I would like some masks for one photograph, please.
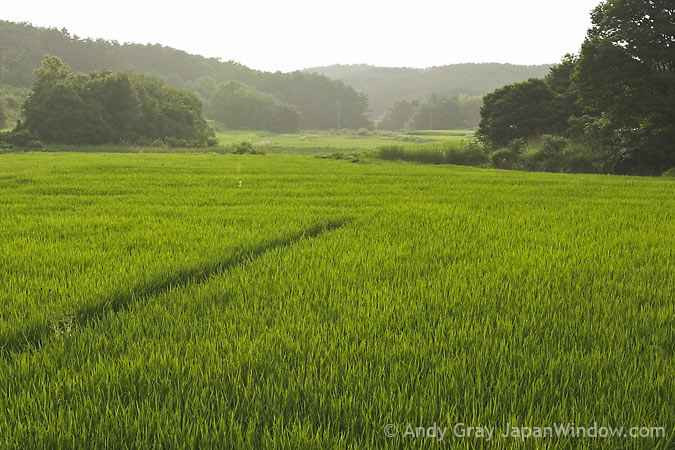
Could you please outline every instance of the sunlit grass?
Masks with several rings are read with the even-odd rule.
[[[494,442],[448,437],[445,446],[463,448],[670,448],[675,420],[675,302],[675,184],[669,179],[543,174],[369,161],[365,164],[287,155],[241,156],[211,154],[24,154],[0,155],[0,346],[0,448],[212,448],[334,448],[433,447],[434,442],[384,437],[384,425],[495,424],[548,425],[554,423],[667,426],[666,439],[553,439],[523,442],[504,439]]]

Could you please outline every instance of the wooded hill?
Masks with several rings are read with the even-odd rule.
[[[34,72],[44,56],[52,55],[60,58],[77,72],[87,73],[108,70],[115,72],[131,72],[158,77],[176,87],[188,89],[198,94],[204,104],[204,111],[210,111],[210,103],[223,84],[230,81],[237,81],[276,98],[278,103],[293,106],[299,113],[299,126],[306,129],[357,128],[368,126],[369,122],[366,116],[368,102],[367,97],[341,82],[316,74],[297,72],[287,74],[256,71],[238,63],[203,57],[172,48],[159,45],[124,44],[112,41],[85,39],[72,35],[66,29],[40,28],[28,24],[0,21],[0,85],[29,88],[35,80]]]
[[[456,64],[425,69],[405,68],[390,68],[367,65],[336,65],[306,69],[305,73],[314,73],[324,75],[332,79],[341,81],[368,96],[372,116],[379,118],[399,100],[422,101],[432,95],[447,97],[467,97],[482,96],[500,87],[532,78],[543,78],[549,71],[550,65],[527,66],[507,64],[487,63],[485,64]]]

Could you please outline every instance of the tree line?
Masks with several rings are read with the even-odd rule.
[[[494,161],[499,166],[565,171],[595,171],[628,174],[655,175],[675,166],[675,4],[670,0],[606,0],[592,12],[592,25],[578,55],[567,55],[543,80],[535,79],[503,87],[486,96],[481,113],[479,136],[488,147],[495,150]],[[541,151],[533,155],[526,152],[527,143],[541,139]]]
[[[480,120],[480,109],[482,105],[482,98],[465,96],[445,97],[433,94],[424,101],[410,101],[404,100],[398,101],[387,111],[382,119],[378,124],[378,128],[385,130],[401,130],[405,129],[430,130],[465,129],[475,128]]]
[[[34,71],[44,57],[50,55],[57,56],[77,72],[87,73],[105,71],[146,74],[161,79],[175,87],[189,90],[197,95],[208,113],[218,106],[212,105],[223,85],[231,81],[236,81],[260,92],[274,97],[276,103],[293,106],[298,114],[298,127],[305,129],[361,128],[372,126],[367,116],[368,98],[341,82],[332,80],[322,75],[298,72],[290,73],[271,73],[253,70],[235,62],[227,62],[214,58],[206,58],[159,45],[122,44],[114,41],[86,39],[70,34],[66,29],[40,28],[25,24],[0,21],[0,84],[26,88],[31,86],[35,78]]]
[[[464,63],[423,69],[379,67],[367,65],[337,65],[306,69],[305,72],[322,74],[332,79],[339,80],[368,96],[371,115],[374,120],[381,120],[387,111],[394,107],[395,102],[401,100],[412,101],[426,99],[435,94],[440,97],[451,98],[461,97],[478,98],[502,86],[526,80],[530,78],[542,78],[548,71],[551,65],[525,66],[521,65],[490,63]],[[474,127],[478,124],[479,117],[476,112]]]

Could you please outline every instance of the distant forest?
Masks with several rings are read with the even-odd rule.
[[[484,64],[459,64],[422,69],[406,68],[389,68],[366,65],[337,65],[307,69],[305,73],[317,73],[343,82],[368,96],[372,117],[380,120],[399,100],[424,102],[432,96],[470,100],[474,100],[503,86],[533,78],[542,78],[550,71],[551,65],[524,66],[508,64],[486,63]],[[480,114],[476,114],[472,125],[477,126]]]
[[[341,82],[320,75],[297,72],[287,74],[256,71],[237,63],[194,55],[175,49],[158,45],[123,44],[113,41],[85,39],[72,35],[66,30],[39,28],[31,25],[0,21],[0,91],[5,92],[19,88],[30,88],[35,80],[35,71],[44,57],[50,55],[57,56],[77,72],[88,73],[104,71],[130,72],[158,77],[173,86],[190,90],[198,95],[207,114],[220,106],[211,102],[223,98],[223,85],[233,80],[247,86],[243,91],[249,96],[253,105],[264,115],[275,108],[290,116],[297,110],[297,120],[282,121],[304,129],[360,128],[369,126],[367,97]],[[250,123],[223,124],[230,127],[255,127],[257,118],[248,114],[254,121]],[[265,108],[260,107],[261,102],[268,103]]]

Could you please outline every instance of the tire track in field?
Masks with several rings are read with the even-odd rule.
[[[159,281],[142,284],[127,293],[115,294],[96,304],[83,307],[57,323],[40,324],[0,337],[0,358],[8,359],[15,355],[40,349],[51,338],[70,329],[76,330],[126,309],[130,306],[162,293],[188,285],[202,283],[214,276],[222,274],[232,269],[250,264],[267,253],[280,248],[287,248],[305,239],[313,239],[343,227],[351,223],[351,219],[338,219],[313,225],[289,236],[263,242],[251,248],[243,249],[227,259],[180,270]]]

